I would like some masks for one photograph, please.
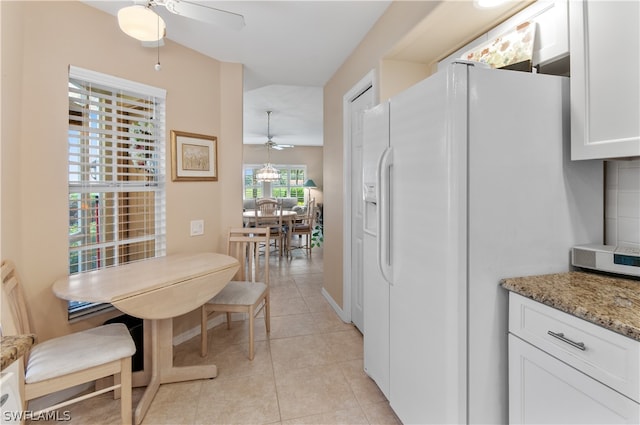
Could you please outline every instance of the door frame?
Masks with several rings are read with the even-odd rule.
[[[351,282],[351,274],[352,270],[351,253],[352,246],[351,239],[351,214],[352,212],[350,200],[352,195],[351,190],[351,182],[349,176],[351,176],[351,150],[352,146],[351,133],[351,102],[369,89],[373,90],[373,96],[374,104],[379,103],[378,94],[377,73],[373,68],[343,96],[343,293],[342,312],[341,319],[347,323],[351,322],[351,312],[352,306],[351,291],[352,287]]]

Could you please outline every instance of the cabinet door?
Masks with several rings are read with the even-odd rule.
[[[640,405],[626,397],[513,335],[509,334],[509,423],[516,424],[636,424],[640,422]]]
[[[571,107],[572,159],[616,158],[621,157],[640,156],[640,60],[640,1],[598,1],[569,1],[570,25]]]

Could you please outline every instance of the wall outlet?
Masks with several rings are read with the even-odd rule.
[[[190,223],[190,236],[194,236],[203,235],[204,233],[204,220],[200,219],[201,220],[192,220]]]

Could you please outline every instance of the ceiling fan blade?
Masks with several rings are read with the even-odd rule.
[[[282,146],[275,144],[271,146],[273,149],[278,150],[282,150],[283,148]]]
[[[202,4],[181,0],[156,0],[156,3],[164,5],[168,11],[178,15],[194,19],[210,24],[216,25],[236,30],[242,29],[245,25],[244,17],[242,15],[227,11],[206,6]]]

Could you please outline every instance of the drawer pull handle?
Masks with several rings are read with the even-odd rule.
[[[569,339],[565,337],[563,333],[556,333],[548,330],[547,334],[562,341],[570,345],[583,351],[587,350],[586,349],[585,344],[582,342],[576,342]]]

